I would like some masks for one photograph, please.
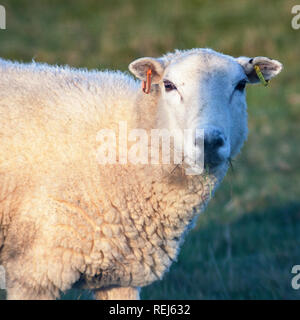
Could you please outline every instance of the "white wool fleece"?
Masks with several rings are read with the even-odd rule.
[[[185,233],[191,228],[198,214],[206,205],[215,188],[227,172],[227,159],[237,153],[247,136],[246,107],[243,93],[237,94],[229,100],[233,86],[244,77],[243,66],[235,59],[207,49],[195,49],[165,56],[155,62],[147,60],[147,67],[153,67],[153,83],[151,92],[147,95],[141,91],[140,82],[121,72],[80,70],[37,63],[24,64],[0,60],[0,263],[6,270],[8,299],[53,299],[76,283],[87,288],[95,289],[99,298],[138,298],[138,288],[149,284],[162,277],[176,258]],[[194,176],[185,175],[183,166],[168,165],[98,164],[97,159],[97,132],[104,128],[117,130],[120,121],[125,121],[129,129],[142,128],[149,132],[152,128],[182,129],[186,127],[220,127],[227,136],[226,145],[222,151],[224,161],[213,171]],[[175,82],[183,99],[174,92],[166,92],[164,86],[166,77]],[[145,65],[141,61],[130,70],[138,70],[143,77]],[[214,96],[210,91],[216,85],[219,91]],[[201,81],[205,81],[207,90],[202,90]]]

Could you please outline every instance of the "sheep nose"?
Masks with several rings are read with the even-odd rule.
[[[213,130],[204,133],[204,163],[205,167],[214,167],[221,163],[222,159],[219,154],[219,150],[225,143],[225,138],[221,131],[219,130]]]

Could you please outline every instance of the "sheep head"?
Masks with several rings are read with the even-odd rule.
[[[210,170],[217,170],[227,166],[229,160],[237,154],[247,137],[247,110],[245,88],[247,84],[257,83],[259,79],[255,71],[255,66],[259,66],[263,76],[268,80],[277,75],[283,67],[280,62],[263,57],[249,58],[244,57],[236,58],[207,49],[194,49],[185,51],[176,51],[159,58],[146,57],[135,60],[129,66],[130,71],[140,80],[145,81],[147,70],[152,69],[152,84],[159,88],[160,94],[158,106],[157,124],[159,128],[169,129],[176,138],[174,143],[180,150],[183,143],[183,135],[178,133],[188,128],[193,131],[202,130],[202,138],[195,134],[194,146],[204,149],[204,153],[200,151],[204,160],[204,167]]]

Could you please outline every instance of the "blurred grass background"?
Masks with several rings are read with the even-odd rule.
[[[77,67],[126,70],[129,63],[137,57],[146,56],[159,56],[168,51],[198,47],[208,47],[235,56],[270,56],[284,63],[284,71],[265,88],[259,85],[248,87],[247,92],[249,115],[249,138],[241,154],[234,162],[234,170],[230,171],[205,212],[200,217],[196,228],[187,236],[177,263],[173,265],[164,279],[142,290],[142,299],[300,299],[300,292],[291,288],[291,266],[300,263],[300,152],[299,144],[300,132],[300,66],[299,62],[300,48],[300,30],[291,29],[291,9],[298,1],[280,0],[218,1],[198,0],[170,1],[153,0],[149,1],[139,0],[64,0],[1,0],[6,9],[7,30],[0,30],[0,56],[7,59],[27,61],[35,60],[55,64],[67,64]],[[64,295],[63,299],[87,299],[91,297],[90,292],[80,292],[73,290]]]

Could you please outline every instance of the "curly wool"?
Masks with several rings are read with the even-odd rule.
[[[0,60],[1,79],[0,84],[0,178],[0,264],[4,265],[7,275],[8,298],[31,298],[48,299],[58,297],[60,292],[69,289],[78,279],[83,287],[99,289],[112,286],[131,287],[141,287],[160,279],[175,259],[185,234],[207,202],[212,191],[226,173],[226,167],[216,175],[184,176],[180,167],[174,169],[171,165],[99,165],[96,160],[97,143],[96,134],[102,128],[116,128],[119,121],[126,121],[129,128],[142,128],[149,130],[155,126],[157,102],[160,93],[154,88],[149,96],[140,92],[139,83],[129,76],[119,72],[105,72],[77,70],[66,67],[53,67],[43,64],[21,64]]]

